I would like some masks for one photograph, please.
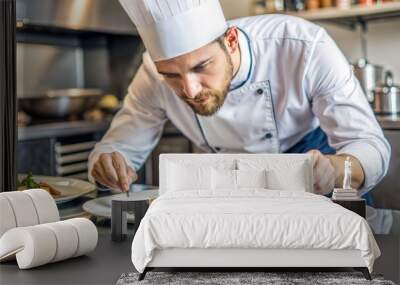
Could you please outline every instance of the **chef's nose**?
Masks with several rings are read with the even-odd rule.
[[[190,74],[189,74],[183,77],[183,91],[186,97],[190,98],[191,99],[195,98],[201,91],[202,90],[202,86],[199,79],[196,75]]]

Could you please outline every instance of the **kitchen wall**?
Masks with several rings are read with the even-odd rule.
[[[373,22],[368,25],[367,40],[367,56],[370,62],[381,65],[393,71],[395,82],[400,85],[400,17],[399,19],[395,19]],[[361,48],[360,31],[352,31],[330,24],[323,24],[323,25],[335,40],[348,59],[353,62],[362,56]]]
[[[220,0],[220,2],[223,8],[226,18],[231,19],[233,19],[250,15],[251,7],[252,0]]]
[[[368,58],[370,62],[381,65],[393,71],[395,82],[400,85],[400,18],[395,20],[394,19],[370,23],[368,27],[367,42]],[[331,24],[318,23],[327,29],[349,61],[353,62],[362,56],[361,47],[360,34],[359,30],[353,31]],[[242,17],[250,15],[252,0],[220,0],[221,4],[228,19]]]

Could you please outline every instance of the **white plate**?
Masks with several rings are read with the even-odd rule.
[[[33,175],[34,181],[38,183],[40,182],[44,182],[48,184],[54,188],[62,194],[58,197],[54,198],[56,203],[59,204],[67,202],[87,194],[96,190],[96,186],[89,182],[73,178],[60,177],[50,176],[45,176]],[[19,181],[22,181],[26,176],[26,174],[19,174],[18,177]]]
[[[119,193],[121,194],[112,195],[99,198],[93,199],[84,203],[82,207],[85,211],[95,216],[111,219],[111,208],[112,200],[117,199],[124,199],[124,197],[127,197],[125,193]],[[135,200],[135,196],[143,196],[143,194],[150,194],[149,196],[150,198],[158,196],[158,190],[156,187],[145,185],[141,185],[135,184],[130,187],[130,195],[127,199],[131,200]],[[133,213],[127,212],[127,221],[130,223],[134,223],[134,217]]]
[[[145,184],[131,184],[130,188],[130,192],[139,192],[145,190],[149,190],[158,189],[157,187]],[[104,187],[100,185],[97,185],[97,190],[102,193],[105,194],[108,192],[112,194],[117,194],[121,193],[121,191],[120,189]]]

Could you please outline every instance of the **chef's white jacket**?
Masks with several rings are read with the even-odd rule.
[[[143,63],[130,86],[122,108],[114,118],[109,130],[90,155],[89,166],[89,174],[100,153],[118,151],[123,155],[130,166],[137,170],[145,161],[157,143],[162,133],[164,123],[169,119],[190,140],[205,151],[258,153],[263,152],[284,152],[301,140],[305,135],[319,126],[327,134],[329,145],[339,153],[351,154],[359,160],[365,173],[365,182],[360,194],[367,192],[382,179],[388,168],[390,153],[390,147],[354,75],[351,67],[339,49],[323,28],[299,18],[281,15],[264,15],[231,21],[229,25],[240,28],[241,65],[232,82],[230,91],[223,106],[217,113],[210,117],[197,116],[166,84],[147,53],[143,57]]]

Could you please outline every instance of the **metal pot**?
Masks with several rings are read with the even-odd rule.
[[[365,58],[360,58],[357,62],[353,64],[354,70],[355,75],[359,81],[361,86],[367,97],[367,99],[371,104],[374,100],[373,92],[376,86],[383,83],[384,73],[384,69],[382,66],[369,63]]]
[[[101,98],[103,92],[98,89],[62,89],[58,90],[50,90],[41,95],[32,97],[24,97],[19,99],[19,103],[22,110],[32,116],[41,117],[46,117],[59,118],[71,115],[78,115],[95,106]]]
[[[400,114],[400,86],[393,85],[393,78],[392,73],[388,71],[385,76],[385,83],[375,88],[374,93],[375,100],[374,101],[374,110],[376,114],[391,115]]]

